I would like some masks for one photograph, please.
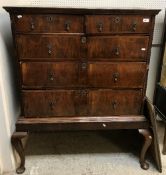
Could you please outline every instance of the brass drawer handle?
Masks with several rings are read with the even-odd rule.
[[[132,31],[136,32],[134,31],[136,31],[137,23],[135,22],[133,22],[132,27]]]
[[[96,25],[98,32],[102,32],[103,30],[103,24],[104,23],[101,22],[97,23],[97,27]]]
[[[52,81],[56,78],[55,77],[54,73],[48,73],[48,80]]]
[[[53,21],[53,17],[51,16],[47,16],[47,18],[46,18],[48,22],[52,22]]]
[[[49,106],[50,110],[53,110],[55,106],[56,102],[57,101],[51,102],[53,101],[49,102]]]
[[[81,66],[82,70],[85,70],[87,67],[87,63],[82,63]]]
[[[31,30],[34,30],[35,26],[35,23],[33,22],[31,22]]]
[[[115,47],[115,55],[118,56],[120,55],[120,50],[118,46],[116,49]]]
[[[86,37],[83,36],[81,39],[81,43],[85,44],[86,42]]]
[[[119,23],[120,21],[120,17],[115,17],[114,21],[115,23]]]
[[[48,50],[48,54],[51,55],[52,53],[52,48],[51,44],[48,44],[47,46]]]
[[[114,72],[113,77],[115,84],[117,82],[119,77],[119,73],[115,73]]]
[[[117,107],[117,101],[113,101],[112,104],[113,109],[115,110]]]
[[[88,91],[86,90],[81,90],[81,95],[84,96],[88,94]]]
[[[71,26],[71,22],[70,21],[66,21],[65,24],[65,30],[68,31],[70,30]]]

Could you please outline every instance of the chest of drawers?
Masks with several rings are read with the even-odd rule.
[[[15,138],[20,138],[24,136],[23,132],[45,131],[70,130],[97,130],[120,129],[140,129],[139,132],[145,136],[148,132],[143,133],[149,128],[149,123],[147,119],[144,115],[144,106],[147,76],[149,66],[150,52],[152,41],[155,16],[160,10],[136,10],[72,9],[38,8],[8,7],[4,8],[10,13],[17,64],[21,100],[21,114],[16,124],[16,131]],[[142,153],[141,166],[146,170],[148,167],[144,160],[145,153]],[[20,172],[24,171],[24,157],[21,153],[22,163],[17,171]],[[23,133],[18,137],[17,132]],[[13,139],[15,144],[18,145],[17,141]],[[148,149],[144,147],[144,152]]]

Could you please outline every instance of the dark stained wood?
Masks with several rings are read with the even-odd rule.
[[[14,132],[11,138],[12,145],[13,145],[18,154],[20,158],[21,163],[20,163],[19,167],[17,167],[16,171],[18,174],[22,174],[25,170],[25,155],[23,145],[21,139],[23,139],[23,138],[28,136],[28,133],[26,132]]]
[[[16,131],[29,131],[31,132],[71,130],[98,130],[121,129],[139,129],[139,130],[152,128],[154,140],[151,144],[155,146],[156,163],[161,171],[161,162],[159,158],[158,144],[156,140],[156,134],[155,125],[149,117],[149,113],[143,111],[145,104],[144,102],[146,89],[148,71],[153,35],[155,14],[158,14],[159,10],[133,9],[92,9],[50,8],[14,7],[3,7],[10,13],[12,30],[18,66],[21,100],[21,114],[16,123]],[[141,157],[141,164],[144,165],[144,157],[148,143],[143,146]],[[17,140],[17,147],[22,150],[21,142]],[[22,160],[25,160],[21,153]],[[147,167],[141,166],[145,169]],[[17,172],[24,172],[22,170]]]
[[[63,33],[79,33],[83,32],[83,17],[74,15],[56,15],[49,14],[45,15],[13,15],[13,20],[16,33],[17,32],[24,32],[33,33],[38,32]]]
[[[81,39],[80,35],[17,35],[16,38],[18,51],[20,60],[31,59],[35,60],[43,58],[56,58],[57,60],[66,59],[76,59],[80,58],[81,44]]]
[[[145,161],[145,157],[148,150],[152,142],[152,136],[149,130],[147,129],[140,129],[138,130],[140,134],[144,137],[144,143],[141,151],[140,158],[140,164],[141,168],[143,168],[145,170],[149,169],[149,164]]]
[[[51,116],[49,117],[59,116],[66,117],[64,116],[87,115],[101,116],[104,115],[132,115],[136,114],[136,115],[140,114],[141,103],[142,95],[142,90],[106,90],[101,90],[49,90],[23,91],[22,95],[23,99],[23,114],[25,117],[42,116],[40,117]]]
[[[149,124],[144,115],[134,116],[130,115],[132,116],[100,116],[96,117],[92,116],[87,117],[81,116],[82,117],[77,116],[73,117],[57,117],[51,118],[47,117],[43,118],[38,118],[37,116],[34,118],[28,118],[20,117],[17,122],[16,125],[17,131],[25,130],[38,132],[45,131],[51,131],[72,130],[76,130],[74,131],[81,130],[100,130],[121,129],[129,129],[148,128]]]
[[[120,88],[143,88],[146,76],[145,71],[146,73],[146,65],[145,63],[137,62],[138,63],[132,62],[120,62],[122,63],[114,62],[91,62],[93,63],[89,63],[88,74],[88,76],[89,86],[96,87],[101,87]]]
[[[32,87],[34,88],[57,87],[79,87],[83,86],[96,87],[100,87],[123,88],[143,88],[144,84],[146,68],[146,63],[132,63],[128,62],[122,63],[94,62],[85,65],[88,72],[88,76],[86,71],[82,67],[84,63],[80,64],[75,62],[58,62],[54,63],[48,62],[21,62],[22,80],[22,85],[25,89],[26,87],[30,88]],[[87,84],[85,83],[88,78],[89,83]],[[81,80],[83,76],[86,80]]]
[[[129,15],[92,15],[94,16],[91,15],[87,16],[86,17],[86,32],[89,33],[149,33],[151,30],[151,16],[145,16],[147,15],[142,16],[136,15],[129,16]]]
[[[125,61],[126,59],[131,60],[136,60],[134,59],[140,60],[144,60],[145,62],[147,54],[149,37],[147,36],[102,36],[95,36],[93,37],[89,37],[88,40],[88,58],[91,59],[107,59],[111,60],[113,58],[118,61],[120,59],[124,60]]]
[[[135,115],[133,114],[139,115],[140,113],[141,103],[142,95],[142,91],[140,90],[107,90],[101,89],[103,90],[94,90],[89,92],[89,107],[90,115]]]
[[[5,6],[4,9],[10,13],[15,14],[51,14],[79,14],[92,14],[90,15],[99,14],[126,14],[124,15],[130,14],[135,15],[133,14],[144,15],[157,15],[160,11],[160,9],[123,9],[94,9],[76,8],[60,8],[42,7],[19,7],[9,6]]]
[[[75,109],[76,109],[75,95],[75,91],[71,90],[66,91],[64,90],[59,90],[55,91],[24,91],[22,92],[23,104],[23,115],[26,117],[41,116],[39,117],[51,116],[49,117],[58,116],[72,116],[76,115]]]
[[[73,62],[52,62],[54,63],[48,62],[23,62],[22,64],[21,62],[22,80],[22,86],[25,87],[34,87],[38,88],[53,87],[77,87],[82,85],[80,81],[78,80],[80,79],[79,76],[80,67],[79,63]]]

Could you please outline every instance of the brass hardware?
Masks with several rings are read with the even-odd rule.
[[[51,81],[52,81],[56,78],[55,77],[54,73],[51,73],[51,71],[48,75],[48,79]]]
[[[120,17],[115,17],[115,20],[114,18],[115,23],[119,23],[120,21]]]
[[[68,22],[65,22],[65,30],[68,31],[69,31],[71,26],[71,22],[70,21],[66,21]]]
[[[132,29],[135,33],[136,29],[137,23],[134,21],[132,25]]]
[[[47,21],[51,22],[52,20],[53,22],[53,17],[51,16],[47,16]]]
[[[56,101],[52,102],[49,102],[49,106],[51,110],[53,110],[55,105]]]
[[[81,66],[84,71],[87,67],[87,63],[82,63],[82,66]]]
[[[88,91],[86,90],[81,90],[80,93],[82,96],[86,96],[88,93]]]
[[[118,46],[115,50],[115,55],[118,56],[119,56],[120,53],[119,48]]]
[[[119,73],[115,73],[114,72],[113,77],[115,84],[117,82],[119,77]]]
[[[34,30],[35,26],[35,23],[33,22],[31,22],[31,30]]]
[[[52,47],[51,44],[48,44],[47,46],[48,50],[48,54],[51,55],[52,51]]]
[[[115,101],[113,101],[112,104],[114,111],[117,107],[117,102]]]
[[[97,23],[97,28],[98,32],[102,32],[103,30],[103,24],[104,23],[101,22]]]
[[[84,43],[82,44],[86,43],[86,37],[83,36],[81,39],[81,43]]]

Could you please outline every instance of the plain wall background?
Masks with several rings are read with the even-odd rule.
[[[154,35],[153,44],[160,44],[165,10],[164,9],[166,6],[166,0],[118,0],[70,0],[27,0],[0,0],[0,126],[1,130],[0,135],[0,173],[5,172],[13,171],[15,167],[12,149],[10,143],[10,139],[15,127],[14,126],[20,110],[18,100],[18,89],[15,81],[16,77],[14,70],[14,60],[12,39],[11,32],[9,14],[2,9],[2,6],[38,6],[63,7],[70,7],[93,8],[144,8],[163,9],[160,13],[156,18],[155,30]],[[158,64],[160,48],[154,46],[152,49],[150,65],[148,80],[147,91],[147,95],[152,101],[154,91],[156,74]]]

